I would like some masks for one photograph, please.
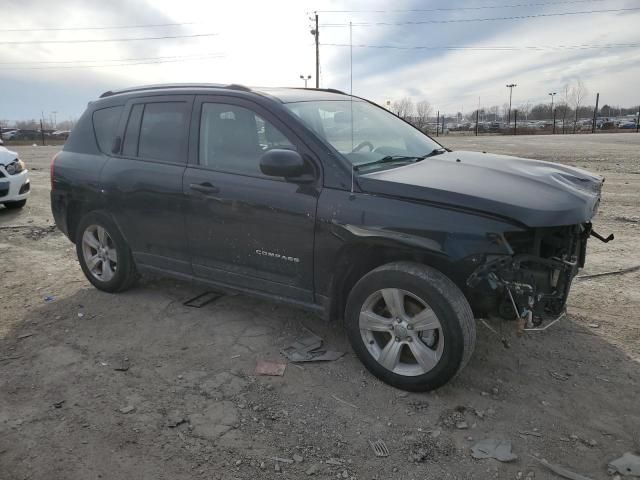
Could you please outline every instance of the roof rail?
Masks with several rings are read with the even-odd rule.
[[[188,88],[218,88],[245,91],[249,92],[252,90],[245,86],[234,84],[224,85],[226,84],[204,83],[176,83],[172,84],[157,84],[140,86],[136,86],[118,90],[110,90],[101,94],[99,98],[103,98],[119,94],[141,91],[154,90]]]
[[[350,95],[345,92],[337,89],[331,88],[315,88],[297,87],[293,87],[294,89],[301,90],[308,90],[321,91],[345,95]]]

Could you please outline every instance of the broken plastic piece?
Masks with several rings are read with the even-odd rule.
[[[510,440],[494,439],[490,438],[481,441],[474,445],[471,450],[472,456],[477,459],[493,458],[503,462],[508,462],[518,459],[517,455],[513,454],[511,451],[512,448]]]
[[[315,334],[310,335],[296,339],[292,344],[281,350],[282,355],[293,362],[335,361],[344,355],[344,352],[331,351],[322,349],[323,339]]]
[[[256,375],[271,376],[283,376],[286,368],[286,363],[264,360],[258,360],[256,365],[255,372]]]
[[[640,476],[640,456],[627,452],[621,457],[615,460],[611,461],[608,465],[610,469],[622,475],[629,476]]]
[[[389,455],[389,451],[384,441],[380,439],[374,442],[370,440],[369,442],[373,450],[375,455],[378,457],[388,457]]]

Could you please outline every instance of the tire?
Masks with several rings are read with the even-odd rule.
[[[395,262],[374,269],[359,280],[349,294],[345,314],[345,325],[350,342],[356,354],[370,372],[384,382],[400,389],[417,392],[434,390],[446,384],[467,364],[474,350],[476,338],[476,326],[471,308],[460,289],[446,276],[431,267],[411,262]]]
[[[27,200],[23,198],[23,200],[16,201],[4,202],[4,206],[8,209],[19,209],[23,208],[26,204]]]
[[[129,289],[135,282],[138,276],[130,249],[114,222],[106,214],[99,212],[91,212],[81,219],[76,230],[75,244],[78,258],[82,269],[86,277],[97,289],[112,293],[119,292]]]

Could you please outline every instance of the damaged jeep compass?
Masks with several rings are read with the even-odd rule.
[[[176,84],[140,87],[108,92],[89,104],[63,148],[51,162],[52,210],[58,226],[75,244],[82,271],[95,287],[111,293],[131,288],[140,272],[152,272],[297,305],[343,323],[354,351],[370,372],[391,385],[413,391],[432,390],[445,384],[469,361],[475,345],[475,318],[495,315],[517,320],[523,328],[541,326],[563,315],[572,280],[585,261],[587,238],[598,235],[590,225],[599,203],[603,178],[582,170],[553,163],[482,153],[451,151],[388,111],[364,99],[333,90],[307,89],[253,89],[238,85]]]

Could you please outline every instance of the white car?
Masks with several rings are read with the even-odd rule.
[[[0,204],[4,204],[6,208],[14,209],[24,207],[30,190],[30,184],[28,176],[28,172],[23,161],[19,159],[17,153],[0,146]]]

